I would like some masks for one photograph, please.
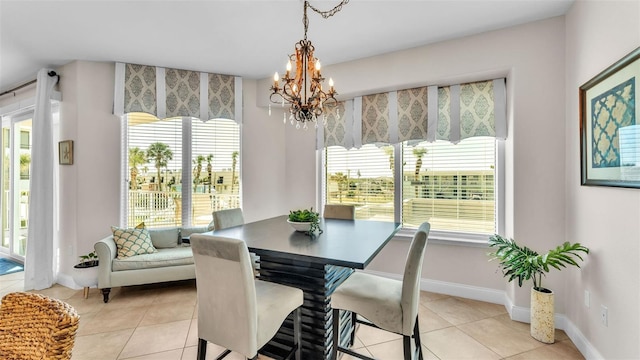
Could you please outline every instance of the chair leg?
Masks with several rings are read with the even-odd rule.
[[[296,360],[301,360],[301,353],[302,349],[301,338],[301,309],[299,306],[294,312],[293,324],[294,330],[294,337],[295,357]]]
[[[103,302],[106,303],[108,302],[109,298],[109,294],[111,290],[111,288],[105,288],[101,289],[103,296]]]
[[[207,341],[203,339],[199,338],[198,344],[197,355],[197,359],[200,360],[205,360],[206,356],[207,346]]]
[[[221,354],[216,357],[216,360],[221,360],[227,356],[227,355],[231,353],[231,350],[227,349],[225,349]],[[257,353],[252,359],[257,359],[257,355],[258,357]],[[206,351],[206,340],[205,342],[205,353]],[[205,360],[204,356],[202,359],[197,359],[200,360]]]
[[[357,323],[357,313],[355,312],[351,312],[351,317],[352,329],[350,342],[350,346],[353,346],[355,343],[355,338]]]
[[[333,330],[332,328],[333,334],[333,339],[332,352],[331,359],[333,360],[337,360],[338,356],[339,339],[340,317],[340,310],[338,309],[333,309],[333,317],[332,322]]]
[[[404,360],[412,360],[413,354],[412,355],[411,342],[411,336],[403,335],[403,344]]]
[[[414,334],[413,336],[418,355],[418,360],[423,360],[423,352],[421,346],[421,341],[419,327],[419,318],[417,315],[414,328]]]

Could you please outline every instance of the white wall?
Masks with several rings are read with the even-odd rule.
[[[60,138],[74,140],[74,164],[70,166],[60,166],[60,225],[61,273],[70,274],[70,270],[78,260],[77,256],[93,250],[93,245],[96,241],[109,234],[111,225],[118,225],[119,213],[120,159],[120,121],[113,113],[114,64],[79,61],[75,61],[60,68],[58,72],[61,76],[60,85],[64,96],[60,111]]]
[[[243,101],[244,107],[243,114],[241,164],[241,172],[243,203],[243,210],[246,221],[253,221],[283,214],[287,212],[288,207],[285,189],[287,184],[285,140],[285,130],[281,118],[282,114],[278,114],[274,111],[273,115],[269,117],[267,108],[255,107],[257,83],[255,80],[243,80]]]
[[[640,281],[640,191],[636,189],[580,186],[580,159],[578,87],[640,45],[640,1],[589,1],[577,0],[566,17],[566,142],[565,146],[566,170],[566,239],[574,241],[580,241],[591,249],[588,262],[581,273],[571,272],[566,280],[566,304],[573,305],[566,308],[566,315],[605,359],[640,359]],[[609,321],[607,326],[602,325],[599,317],[601,304],[608,307]],[[591,304],[589,308],[583,305],[584,290],[591,292]]]

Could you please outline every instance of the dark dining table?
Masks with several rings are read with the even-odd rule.
[[[320,228],[323,232],[313,237],[294,230],[287,222],[288,216],[284,215],[234,227],[212,231],[212,235],[241,239],[246,242],[248,249],[260,257],[259,279],[296,287],[304,291],[304,301],[302,309],[302,349],[303,359],[330,359],[332,345],[332,315],[330,299],[334,289],[356,269],[364,269],[396,233],[402,224],[393,222],[362,220],[320,219]],[[274,338],[261,352],[268,356],[279,357],[284,353],[283,349],[292,344],[293,330],[292,319],[288,318]],[[345,312],[341,316],[341,328],[340,339],[341,345],[346,346],[350,342],[353,329],[350,314]]]

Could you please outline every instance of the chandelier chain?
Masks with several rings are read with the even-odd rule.
[[[311,8],[315,12],[321,15],[325,19],[326,19],[334,15],[338,12],[341,11],[343,6],[347,4],[351,0],[343,0],[332,9],[327,11],[322,11],[313,6],[307,1],[305,1],[304,6],[303,18],[304,32],[304,39],[307,40],[307,35],[308,27],[309,23],[307,13],[307,8]]]
[[[319,14],[324,18],[326,19],[334,15],[342,9],[343,5],[347,4],[350,0],[342,0],[341,2],[332,9],[327,11],[321,11],[318,9],[314,7],[306,1],[306,4],[307,2],[309,8],[310,8],[315,12]]]

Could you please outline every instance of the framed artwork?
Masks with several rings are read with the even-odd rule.
[[[64,165],[73,165],[73,155],[74,157],[73,148],[73,140],[59,141],[59,164]]]
[[[640,99],[640,46],[594,77],[579,88],[580,108],[581,177],[582,185],[606,186],[640,188],[640,110],[637,105]]]

